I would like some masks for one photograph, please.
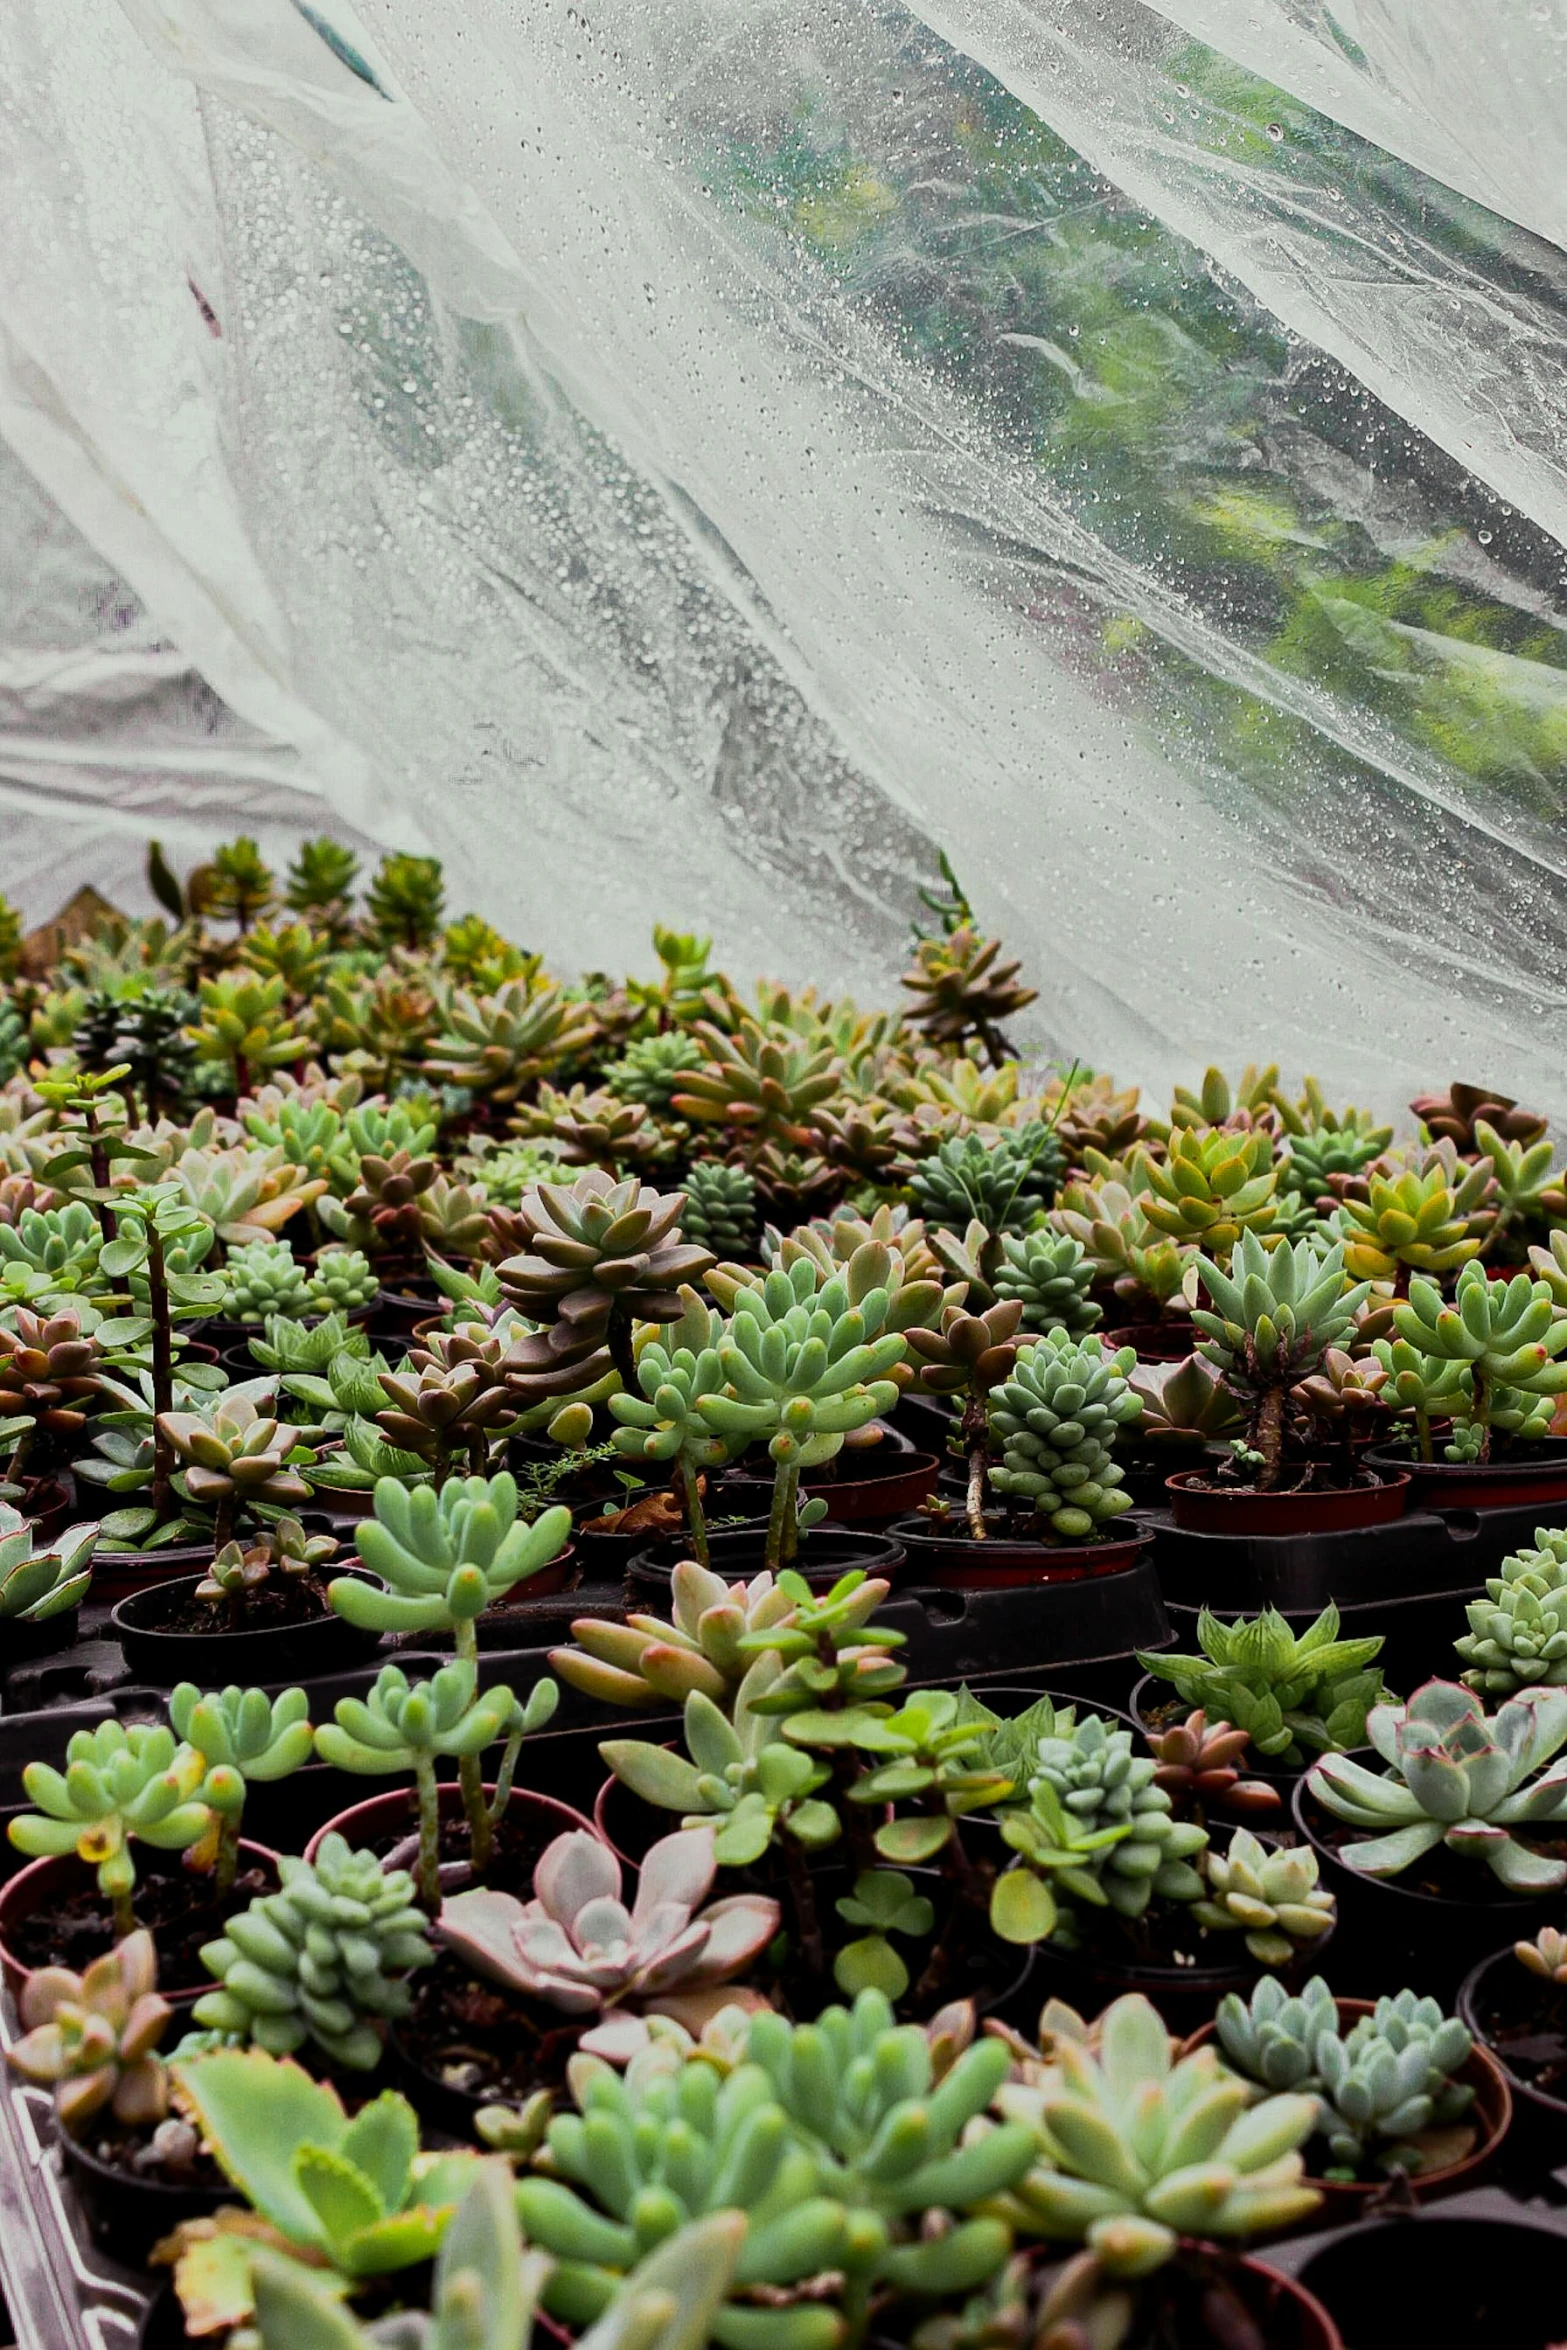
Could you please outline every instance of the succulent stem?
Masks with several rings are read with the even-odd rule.
[[[148,1217],[145,1227],[147,1250],[146,1269],[152,1333],[153,1435],[153,1477],[149,1496],[156,1524],[168,1517],[173,1463],[173,1448],[163,1428],[163,1415],[173,1410],[171,1317],[162,1239],[155,1217]]]
[[[418,1856],[414,1874],[421,1904],[431,1916],[437,1915],[441,1905],[439,1870],[440,1821],[439,1814],[439,1791],[433,1754],[416,1753],[414,1757],[419,1824]]]
[[[793,1554],[796,1546],[795,1500],[798,1484],[798,1468],[793,1462],[786,1461],[777,1463],[767,1533],[764,1566],[775,1574]]]
[[[826,1955],[808,1859],[795,1838],[783,1826],[778,1839],[783,1856],[791,1903],[802,1961],[813,1978],[823,1979],[827,1972]]]
[[[710,1568],[711,1562],[699,1480],[696,1469],[690,1458],[682,1452],[679,1463],[688,1528],[695,1558],[703,1568]]]

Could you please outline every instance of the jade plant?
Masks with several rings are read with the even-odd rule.
[[[107,2112],[122,2126],[136,2128],[163,2121],[169,2110],[168,2076],[156,2050],[174,2012],[158,1994],[157,1952],[150,1932],[140,1928],[78,1974],[59,1965],[33,1970],[22,1985],[17,2007],[25,2035],[7,2049],[7,2062],[24,2080],[51,2088],[60,2127],[74,2136],[92,2116]]]
[[[317,1729],[314,1742],[322,1759],[341,1770],[364,1775],[413,1774],[419,1821],[419,1845],[414,1877],[422,1904],[433,1915],[440,1906],[440,1801],[436,1770],[441,1757],[473,1762],[504,1740],[493,1796],[486,1796],[475,1771],[463,1778],[462,1792],[469,1829],[471,1866],[479,1873],[489,1864],[497,1826],[509,1804],[522,1740],[548,1723],[558,1706],[558,1686],[546,1676],[535,1682],[525,1701],[505,1684],[480,1692],[473,1660],[459,1657],[425,1681],[411,1683],[397,1664],[384,1666],[364,1699],[351,1696],[337,1700],[334,1721]]]
[[[622,1901],[622,1866],[598,1836],[571,1830],[551,1842],[536,1865],[530,1901],[483,1887],[448,1897],[438,1917],[439,1938],[475,1971],[511,1990],[585,2020],[581,2049],[622,2060],[645,2042],[638,2015],[644,2006],[699,2019],[725,2002],[714,1994],[744,1972],[775,1938],[782,1918],[778,1902],[760,1894],[739,1892],[705,1906],[718,1866],[710,1827],[684,1828],[652,1844],[639,1866],[634,1903]]]
[[[73,1853],[96,1870],[98,1889],[111,1904],[117,1941],[136,1931],[133,1898],[137,1875],[133,1846],[139,1842],[157,1850],[186,1853],[213,1837],[214,1815],[203,1794],[208,1765],[200,1751],[178,1741],[166,1725],[133,1724],[127,1727],[112,1718],[96,1727],[73,1732],[67,1744],[65,1772],[37,1760],[24,1768],[23,1785],[29,1802],[38,1808],[13,1817],[6,1831],[13,1846],[30,1858]]]
[[[1305,1475],[1298,1456],[1309,1451],[1309,1435],[1301,1430],[1292,1390],[1319,1367],[1326,1350],[1351,1332],[1357,1312],[1369,1295],[1369,1282],[1349,1283],[1342,1244],[1324,1247],[1307,1238],[1281,1243],[1269,1253],[1253,1230],[1240,1235],[1227,1270],[1200,1254],[1195,1267],[1213,1309],[1194,1309],[1193,1324],[1205,1337],[1200,1352],[1221,1374],[1246,1416],[1245,1462],[1255,1462],[1255,1484],[1260,1491],[1272,1491]]]
[[[1461,1859],[1485,1862],[1508,1891],[1531,1895],[1567,1884],[1567,1860],[1532,1849],[1530,1830],[1544,1836],[1567,1815],[1567,1756],[1552,1761],[1567,1740],[1567,1690],[1533,1688],[1509,1699],[1490,1717],[1472,1690],[1435,1680],[1417,1690],[1405,1705],[1377,1704],[1367,1716],[1366,1736],[1386,1768],[1379,1773],[1345,1755],[1325,1755],[1312,1765],[1306,1785],[1325,1809],[1359,1829],[1383,1832],[1349,1839],[1339,1855],[1345,1865],[1372,1878],[1395,1877],[1441,1846]]]
[[[520,2179],[516,2195],[526,2237],[556,2258],[544,2305],[571,2325],[581,2327],[606,2310],[641,2255],[690,2219],[728,2204],[744,2211],[749,2222],[732,2298],[713,2317],[712,2338],[727,2350],[826,2350],[863,2341],[875,2313],[895,2298],[969,2292],[997,2269],[1010,2248],[1010,2229],[982,2207],[1021,2179],[1034,2147],[1028,2127],[1004,2122],[966,2141],[1009,2068],[1007,2052],[994,2040],[967,2049],[937,2082],[930,2043],[918,2027],[895,2025],[886,1999],[868,1990],[849,2009],[830,2007],[811,2025],[756,2013],[735,2034],[736,2063],[723,2077],[703,2056],[658,2039],[633,2057],[623,2076],[601,2058],[576,2056],[567,2071],[574,2108],[550,2121],[534,2175]],[[931,2233],[920,2224],[932,2205],[950,2214],[951,2225]]]
[[[204,1693],[194,1683],[182,1682],[173,1689],[169,1703],[169,1723],[181,1741],[198,1751],[207,1767],[202,1789],[203,1800],[211,1807],[215,1842],[214,1889],[219,1896],[228,1893],[237,1872],[243,1814],[250,1785],[275,1783],[291,1775],[309,1760],[314,1746],[307,1696],[301,1688],[284,1689],[274,1700],[261,1690],[231,1686]]]
[[[1460,1676],[1467,1686],[1487,1697],[1509,1697],[1525,1687],[1567,1685],[1567,1532],[1542,1527],[1536,1531],[1536,1547],[1511,1553],[1502,1560],[1499,1573],[1487,1579],[1483,1596],[1466,1607],[1469,1631],[1453,1643],[1466,1671]]]
[[[1304,1632],[1296,1634],[1282,1615],[1269,1607],[1254,1618],[1239,1617],[1227,1622],[1204,1607],[1196,1624],[1200,1655],[1138,1652],[1138,1662],[1158,1679],[1170,1681],[1180,1698],[1236,1725],[1263,1755],[1297,1767],[1311,1754],[1363,1745],[1369,1709],[1385,1698],[1381,1672],[1372,1668],[1385,1643],[1377,1634],[1341,1640],[1339,1611],[1331,1602]]]
[[[1276,1977],[1266,1976],[1246,1999],[1232,1992],[1220,2004],[1215,2021],[1217,2043],[1232,2068],[1264,2089],[1309,2093],[1319,2100],[1315,2136],[1324,2140],[1329,2159],[1319,2174],[1327,2180],[1346,2183],[1397,2171],[1412,2175],[1457,2161],[1473,2146],[1476,2132],[1463,2118],[1473,2109],[1474,2089],[1459,2077],[1473,2048],[1465,2024],[1408,1989],[1378,1999],[1372,2011],[1345,2028],[1334,1996],[1321,1976],[1310,1979],[1298,1995],[1289,1995]]]
[[[1451,1304],[1434,1283],[1417,1277],[1410,1284],[1408,1299],[1394,1307],[1395,1334],[1421,1359],[1457,1373],[1462,1395],[1453,1400],[1453,1418],[1461,1423],[1447,1457],[1485,1461],[1491,1457],[1493,1430],[1506,1425],[1505,1416],[1515,1398],[1524,1404],[1525,1433],[1542,1433],[1550,1425],[1548,1400],[1567,1391],[1567,1362],[1557,1360],[1567,1348],[1567,1312],[1557,1306],[1548,1283],[1522,1274],[1494,1282],[1480,1264],[1472,1263],[1460,1270]],[[1376,1346],[1377,1358],[1393,1368],[1392,1350],[1384,1357],[1385,1340]],[[1526,1406],[1533,1399],[1546,1407],[1531,1419]],[[1428,1438],[1422,1456],[1430,1458]]]
[[[324,1838],[314,1863],[287,1854],[279,1860],[280,1892],[260,1896],[227,1920],[222,1935],[202,1945],[201,1960],[221,1986],[198,1999],[191,2013],[199,2026],[252,2041],[269,2055],[284,2056],[314,2040],[334,2062],[356,2071],[372,2071],[381,2059],[384,2025],[407,2014],[413,2001],[409,1975],[433,1959],[411,1877],[403,1870],[385,1870],[374,1852],[354,1852],[335,1831]]]
[[[989,1471],[990,1482],[1007,1501],[1024,1507],[1064,1543],[1085,1542],[1133,1505],[1122,1485],[1124,1473],[1113,1457],[1118,1429],[1138,1418],[1141,1408],[1126,1382],[1136,1360],[1132,1347],[1109,1354],[1095,1335],[1076,1340],[1064,1329],[1055,1329],[1019,1352],[1009,1375],[991,1390],[986,1408],[992,1444],[1002,1457]]]

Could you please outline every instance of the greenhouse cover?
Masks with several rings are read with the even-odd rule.
[[[306,830],[439,853],[452,891],[569,969],[644,961],[653,918],[710,929],[730,966],[889,996],[916,895],[942,848],[1041,990],[1033,1041],[1146,1082],[1258,1053],[1391,1102],[1416,1077],[1477,1076],[1567,1111],[1558,1036],[1567,927],[1567,460],[1567,0],[851,0],[9,0],[0,15],[0,759],[8,892],[39,918],[85,880],[137,908],[146,837],[188,854],[243,826],[278,853]]]

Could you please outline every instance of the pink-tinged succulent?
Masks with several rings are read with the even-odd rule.
[[[79,1975],[61,1966],[34,1971],[23,1987],[18,2007],[27,2034],[7,2052],[10,2066],[27,2080],[52,2087],[60,2124],[71,2132],[107,2105],[121,2123],[132,2127],[161,2121],[169,2109],[168,2079],[156,2048],[173,2012],[157,1991],[157,1956],[151,1933],[139,1928]]]
[[[706,1827],[676,1832],[652,1845],[641,1866],[635,1902],[628,1910],[622,1899],[622,1867],[605,1843],[583,1830],[556,1837],[536,1864],[532,1901],[478,1887],[445,1901],[438,1922],[438,1935],[476,1971],[512,1990],[575,2015],[604,2017],[579,2043],[587,2052],[621,2059],[644,2037],[635,2017],[607,2012],[667,2000],[683,2008],[689,1996],[729,1983],[767,1946],[779,1929],[780,1905],[770,1898],[744,1893],[701,1907],[716,1874],[712,1831]]]

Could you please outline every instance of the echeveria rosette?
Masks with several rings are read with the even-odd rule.
[[[1567,1861],[1535,1853],[1513,1832],[1547,1828],[1567,1818],[1567,1758],[1549,1763],[1567,1739],[1567,1690],[1531,1689],[1509,1700],[1488,1718],[1476,1694],[1456,1684],[1434,1681],[1415,1692],[1406,1706],[1376,1706],[1367,1717],[1367,1737],[1389,1769],[1380,1774],[1344,1755],[1325,1756],[1313,1765],[1306,1784],[1325,1808],[1356,1826],[1384,1832],[1342,1848],[1342,1862],[1369,1877],[1395,1877],[1440,1844],[1465,1857],[1485,1861],[1508,1890],[1527,1895],[1567,1884]]]
[[[473,1623],[486,1607],[552,1562],[570,1535],[570,1510],[554,1505],[530,1524],[519,1518],[517,1486],[509,1472],[492,1477],[451,1478],[439,1493],[429,1486],[408,1490],[393,1478],[380,1478],[374,1490],[375,1518],[355,1530],[361,1562],[387,1586],[383,1591],[351,1577],[334,1580],[328,1592],[335,1611],[362,1629],[420,1632],[453,1631],[462,1654],[473,1640]]]

